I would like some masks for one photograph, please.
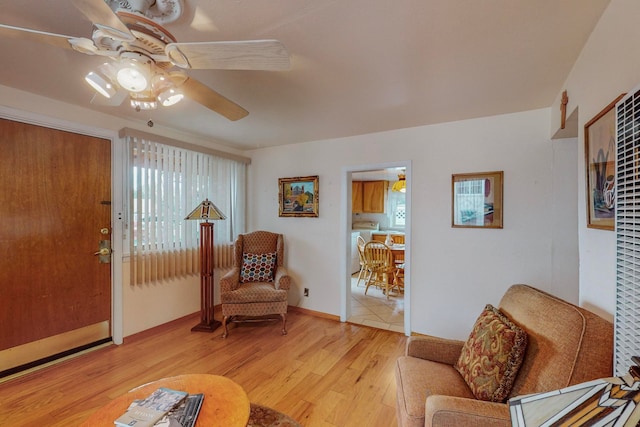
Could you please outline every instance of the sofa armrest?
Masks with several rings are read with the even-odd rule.
[[[450,365],[454,365],[457,361],[464,345],[463,341],[442,338],[430,336],[410,336],[407,341],[405,355],[433,361]]]
[[[230,270],[220,278],[220,289],[221,293],[230,292],[238,288],[240,277],[240,267],[232,267],[232,269]]]
[[[280,266],[281,267],[277,267],[274,280],[275,288],[277,289],[290,290],[291,278],[288,274],[288,270],[284,267]]]
[[[465,398],[439,395],[434,395],[427,398],[425,406],[425,427],[465,426],[466,427],[511,427],[510,415],[508,405],[503,403],[490,402]]]

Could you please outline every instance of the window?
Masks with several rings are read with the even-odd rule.
[[[237,235],[244,232],[246,171],[246,165],[242,162],[160,143],[137,137],[129,137],[130,159],[130,199],[129,218],[130,230],[131,278],[132,284],[148,283],[199,272],[199,221],[188,221],[184,219],[199,203],[208,198],[227,216],[226,220],[215,222],[216,266],[222,266],[218,252],[230,250],[230,246]]]
[[[388,207],[389,223],[391,228],[405,228],[406,210],[406,204],[405,206],[406,195],[405,193],[397,192],[389,190],[388,195]]]

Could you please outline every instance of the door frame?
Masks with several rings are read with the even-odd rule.
[[[123,227],[124,205],[123,190],[124,162],[115,160],[125,158],[125,148],[116,131],[81,124],[36,113],[0,106],[0,118],[90,136],[105,139],[111,141],[111,218],[112,224],[111,243],[113,252],[111,266],[111,334],[114,344],[123,344],[123,306],[122,269],[123,239],[114,238],[114,236],[123,236]]]
[[[342,198],[340,218],[340,232],[343,242],[341,272],[343,279],[341,287],[341,299],[340,318],[341,322],[346,322],[351,315],[351,273],[348,266],[352,247],[351,235],[352,225],[351,205],[352,191],[352,173],[391,168],[404,168],[406,179],[406,196],[405,200],[406,210],[405,241],[405,259],[409,260],[405,268],[405,277],[404,332],[407,337],[411,335],[411,232],[411,201],[412,187],[411,170],[412,160],[343,167],[341,175]]]

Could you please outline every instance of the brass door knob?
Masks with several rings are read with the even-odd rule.
[[[98,251],[94,253],[95,256],[102,255],[100,256],[105,256],[110,255],[111,252],[109,248],[103,247],[105,248],[102,248]]]

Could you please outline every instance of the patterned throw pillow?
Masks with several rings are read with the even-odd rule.
[[[253,282],[269,282],[273,281],[276,261],[276,252],[271,253],[259,254],[244,253],[243,257],[243,262],[241,270],[240,279],[240,283]]]
[[[460,356],[455,367],[464,379],[477,399],[496,402],[503,402],[508,397],[524,357],[527,343],[527,337],[526,332],[513,323],[499,310],[488,304],[478,318],[468,339],[464,345]]]

